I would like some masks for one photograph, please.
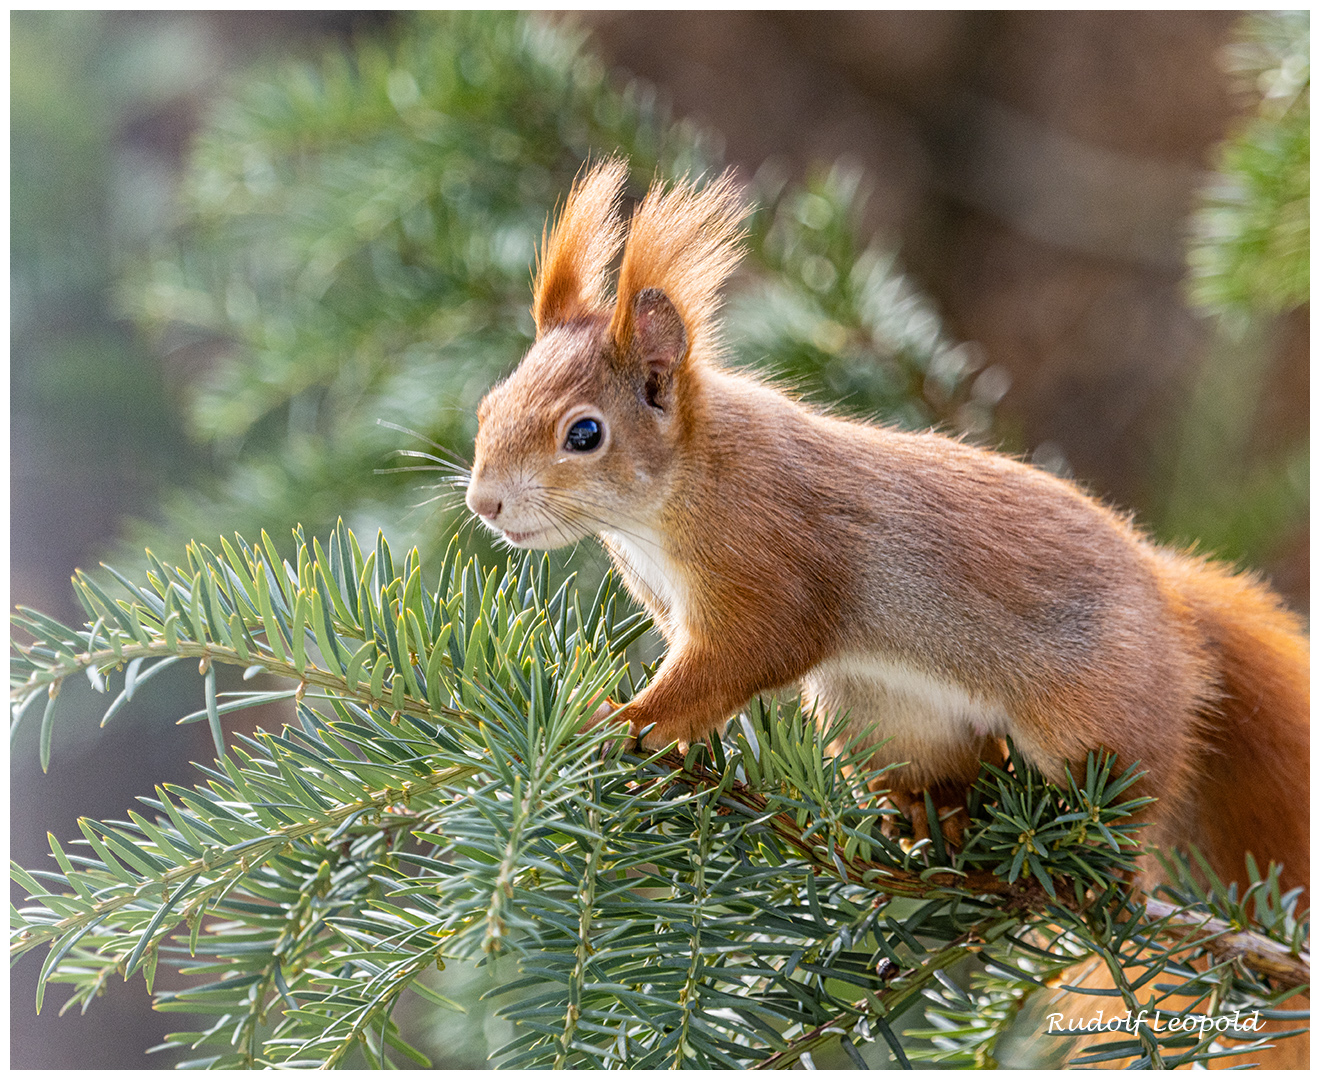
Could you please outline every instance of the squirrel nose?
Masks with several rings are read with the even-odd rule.
[[[467,504],[474,513],[483,518],[492,522],[499,517],[502,509],[502,499],[478,491],[474,486],[470,486],[467,492],[466,499]]]

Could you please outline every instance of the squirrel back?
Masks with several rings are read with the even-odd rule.
[[[1252,579],[1152,544],[1120,516],[1072,484],[1013,459],[931,433],[911,434],[825,416],[749,375],[721,367],[715,317],[719,287],[736,263],[741,203],[728,175],[700,190],[687,183],[651,190],[631,220],[614,299],[605,296],[606,274],[626,233],[616,208],[627,168],[617,159],[597,166],[576,185],[545,245],[533,296],[538,339],[518,369],[483,400],[468,506],[514,547],[557,547],[600,536],[633,595],[652,613],[669,649],[656,677],[619,715],[650,747],[702,739],[757,692],[799,683],[807,704],[870,732],[877,764],[904,763],[886,778],[897,790],[960,793],[1008,735],[1053,780],[1100,748],[1147,769],[1144,790],[1160,799],[1150,815],[1160,844],[1198,843],[1224,879],[1244,879],[1244,851],[1285,862],[1287,882],[1305,885],[1307,868],[1309,662],[1306,636],[1275,596]]]

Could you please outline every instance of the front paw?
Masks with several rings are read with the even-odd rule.
[[[686,753],[692,743],[706,737],[694,738],[687,731],[677,728],[672,724],[646,720],[630,720],[629,728],[634,744],[639,750],[651,753],[667,750],[677,745],[680,752]]]
[[[597,705],[589,719],[584,722],[580,729],[583,733],[592,730],[611,719],[619,710],[621,706],[608,698],[604,698]],[[625,722],[621,717],[618,721],[620,725]]]
[[[601,744],[600,755],[606,758],[611,757],[617,746],[625,751],[635,749],[637,744],[636,734],[622,710],[623,706],[605,697],[596,707],[589,718],[581,726],[579,731],[586,734],[604,725],[610,730],[610,738]]]
[[[924,791],[907,792],[891,791],[885,797],[911,824],[914,841],[930,840],[932,825],[928,813]],[[953,848],[961,848],[966,830],[971,826],[970,818],[965,804],[941,805],[942,800],[935,800],[934,805],[941,834],[947,845]],[[882,832],[892,837],[897,835],[892,823],[882,826]]]
[[[662,740],[657,734],[657,725],[653,722],[635,722],[629,722],[629,733],[633,744],[638,750],[654,752],[665,749],[674,740]]]

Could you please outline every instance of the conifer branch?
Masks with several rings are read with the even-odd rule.
[[[1203,912],[1181,909],[1160,899],[1148,898],[1145,902],[1145,911],[1151,921],[1159,925],[1159,932],[1175,939],[1181,947],[1206,950],[1216,961],[1233,960],[1288,989],[1297,989],[1309,985],[1309,951],[1294,953],[1285,945],[1252,931],[1236,927],[1225,921]]]

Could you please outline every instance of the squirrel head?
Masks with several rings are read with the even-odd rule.
[[[515,547],[552,548],[571,544],[594,532],[654,527],[690,432],[701,367],[713,363],[717,349],[714,321],[720,285],[736,265],[743,208],[729,173],[700,190],[684,180],[668,190],[653,185],[633,217],[625,241],[618,204],[628,167],[613,158],[596,166],[576,183],[543,247],[533,293],[537,340],[514,373],[488,393],[478,408],[479,427],[466,504],[492,529]],[[624,248],[614,300],[605,297],[606,275],[622,243]]]

